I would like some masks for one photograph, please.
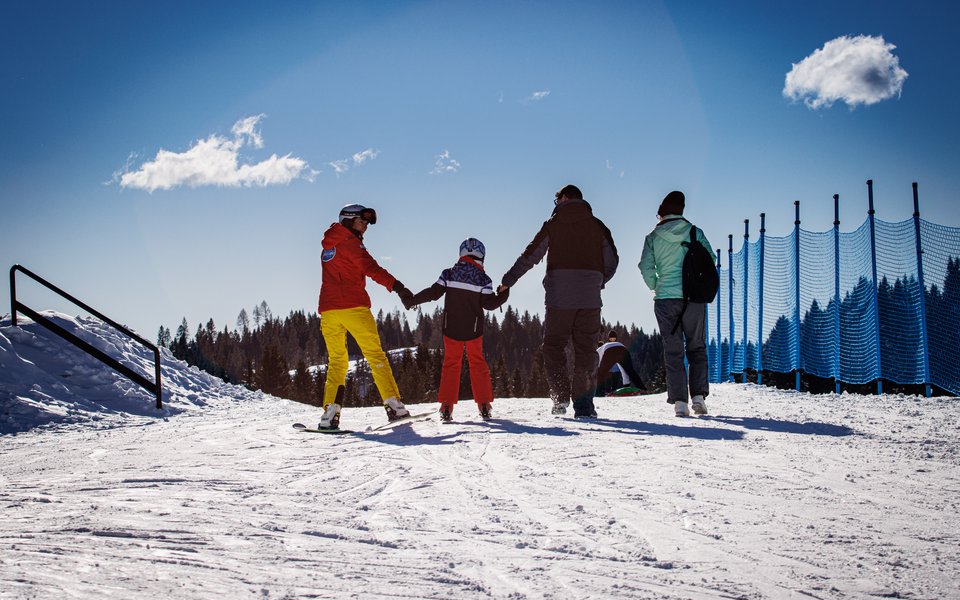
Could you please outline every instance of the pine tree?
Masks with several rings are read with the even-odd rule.
[[[240,313],[238,315],[236,323],[237,327],[242,333],[246,334],[249,330],[250,320],[247,313],[245,309],[241,309]]]

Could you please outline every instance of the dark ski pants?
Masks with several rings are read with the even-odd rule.
[[[596,381],[596,371],[598,360],[596,345],[601,326],[600,309],[559,309],[546,307],[544,322],[544,335],[542,347],[544,365],[552,399],[556,403],[568,404],[572,397],[575,415],[586,415],[595,412],[593,403]],[[569,376],[565,349],[571,339],[573,343],[574,361],[572,382]]]
[[[705,398],[709,395],[708,364],[705,339],[705,327],[706,305],[702,303],[689,303],[683,315],[681,325],[671,334],[683,307],[683,299],[656,299],[654,309],[662,339],[665,371],[667,387],[667,402],[672,404],[678,401],[686,402],[690,396],[701,395]],[[689,384],[687,370],[684,364],[684,352],[689,366]]]

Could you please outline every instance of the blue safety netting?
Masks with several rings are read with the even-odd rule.
[[[724,381],[747,370],[766,370],[784,373],[799,371],[852,384],[864,384],[881,378],[899,384],[933,384],[953,393],[960,393],[960,274],[960,230],[916,219],[893,223],[869,219],[854,232],[810,232],[798,228],[786,237],[766,237],[744,244],[737,253],[728,252],[728,265],[721,270],[719,297],[708,308],[708,331],[711,381]]]
[[[840,274],[840,380],[852,384],[867,383],[881,377],[877,359],[879,345],[876,296],[872,263],[870,226],[868,221],[854,232],[840,234],[840,253],[842,260]]]
[[[835,290],[835,248],[840,236],[833,231],[821,232],[810,232],[800,229],[800,294],[799,303],[801,319],[800,326],[800,368],[805,372],[824,378],[832,378],[838,375],[838,342],[840,325]]]
[[[788,236],[776,238],[765,237],[763,241],[763,293],[762,330],[763,334],[762,355],[762,369],[780,372],[789,372],[797,368],[799,361],[799,347],[795,314],[796,303],[795,258],[794,246],[795,233]]]
[[[926,291],[925,300],[926,329],[928,344],[930,382],[956,394],[960,394],[960,327],[960,229],[948,227],[920,220],[922,248],[923,276]]]

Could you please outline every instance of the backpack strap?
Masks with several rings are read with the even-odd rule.
[[[671,335],[675,334],[681,323],[689,302],[688,298],[684,294],[682,309],[671,331]],[[689,246],[697,241],[696,234],[697,227],[691,224],[690,231],[690,241],[681,243],[682,245],[687,246],[689,252]]]

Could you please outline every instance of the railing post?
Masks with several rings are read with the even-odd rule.
[[[744,244],[743,248],[744,252],[743,293],[744,298],[743,305],[743,368],[742,375],[744,384],[748,382],[747,370],[748,362],[748,313],[749,273],[749,219],[744,219]]]
[[[840,309],[840,254],[839,231],[840,220],[839,219],[839,194],[834,194],[834,255],[835,278],[834,295],[834,321],[835,343],[834,362],[833,366],[835,385],[835,394],[840,394]]]
[[[923,353],[923,360],[925,395],[929,398],[932,394],[930,373],[929,366],[929,346],[926,322],[925,299],[926,290],[923,273],[922,250],[920,226],[920,217],[918,195],[918,183],[913,181],[912,186],[914,209],[913,217],[915,228],[915,234],[920,306],[920,317],[919,321],[921,341]]]
[[[762,371],[763,363],[762,359],[763,339],[763,294],[764,288],[763,284],[764,270],[764,254],[765,232],[765,213],[760,214],[761,223],[760,230],[758,276],[758,344],[757,371],[757,379],[758,385],[762,385]]]
[[[155,365],[156,396],[156,408],[159,410],[163,408],[162,403],[162,387],[161,378],[160,355],[159,347],[154,347]]]
[[[879,286],[877,268],[875,224],[875,215],[873,193],[873,182],[870,178],[866,183],[868,187],[868,219],[869,223],[873,284],[874,302],[875,306],[874,315],[874,334],[876,346],[877,376],[877,395],[883,395],[883,382],[882,353],[879,324]]]
[[[730,344],[728,376],[732,380],[733,375],[735,348],[735,332],[734,317],[733,294],[733,275],[732,271],[733,243],[733,235],[729,233],[728,238],[729,242],[728,253],[728,292]]]
[[[11,307],[11,314],[12,326],[17,326],[16,290],[16,284],[15,271],[18,265],[14,264],[9,271]]]
[[[795,201],[795,246],[794,250],[795,266],[794,274],[796,291],[795,296],[795,304],[794,315],[796,356],[795,357],[796,389],[799,393],[801,389],[801,362],[802,353],[801,346],[802,338],[801,334],[800,311],[800,200]]]
[[[721,328],[722,316],[721,308],[722,300],[722,294],[718,293],[716,299],[717,313],[716,324],[718,345],[717,368],[717,378],[718,382],[725,380],[721,378],[722,372],[723,359],[722,348]],[[721,269],[721,260],[722,252],[720,248],[716,248],[718,276]]]

